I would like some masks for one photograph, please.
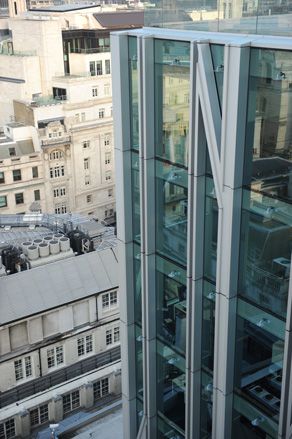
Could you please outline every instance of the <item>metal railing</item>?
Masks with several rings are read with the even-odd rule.
[[[53,372],[45,376],[36,379],[27,383],[20,385],[13,389],[0,393],[0,409],[8,405],[19,401],[25,398],[47,390],[52,387],[78,377],[83,374],[120,360],[120,345],[108,351],[96,355],[96,356],[85,359],[65,368]]]
[[[95,48],[75,48],[70,50],[70,53],[86,54],[99,53],[103,53],[110,52],[110,47],[97,47]]]

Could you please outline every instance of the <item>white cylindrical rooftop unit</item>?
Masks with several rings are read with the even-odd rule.
[[[60,233],[56,233],[55,235],[54,233],[54,238],[52,238],[58,240],[64,236],[64,235]]]
[[[45,257],[49,256],[50,252],[50,247],[49,243],[45,242],[41,242],[43,243],[40,243],[38,249],[39,249],[39,253],[40,257]]]
[[[31,246],[34,244],[30,241],[26,241],[22,243],[21,246],[24,254],[27,255],[28,253],[27,249],[29,249],[27,248]]]
[[[27,253],[28,257],[30,260],[34,260],[38,259],[39,255],[38,247],[35,245],[29,245],[31,246],[27,247]]]
[[[70,248],[70,239],[67,237],[63,237],[59,239],[60,247],[61,251],[64,252],[69,250]]]
[[[49,236],[45,236],[43,239],[43,241],[49,242],[50,241],[53,239],[53,235],[47,235]]]
[[[36,239],[33,241],[34,245],[38,245],[43,242],[43,240],[38,238],[39,239]]]
[[[53,239],[49,242],[50,248],[50,253],[53,254],[58,254],[60,251],[60,245],[58,241]]]

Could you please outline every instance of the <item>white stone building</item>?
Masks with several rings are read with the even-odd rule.
[[[115,184],[112,109],[111,67],[109,36],[111,28],[128,28],[135,19],[140,26],[135,11],[100,13],[100,7],[69,8],[65,6],[50,10],[19,14],[9,19],[9,25],[13,38],[8,38],[0,43],[0,127],[15,121],[30,129],[34,135],[34,144],[39,153],[42,164],[43,201],[41,206],[49,213],[76,212],[92,216],[110,223],[114,222],[115,204]],[[27,206],[21,210],[9,202],[9,213],[27,211]]]
[[[1,278],[0,345],[0,436],[4,438],[21,437],[32,437],[33,431],[42,425],[59,422],[63,417],[80,408],[87,409],[103,403],[111,397],[115,398],[121,393],[120,370],[119,294],[117,280],[117,260],[114,248],[77,256],[73,256]]]

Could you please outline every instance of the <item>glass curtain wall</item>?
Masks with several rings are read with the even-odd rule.
[[[156,201],[156,273],[157,329],[157,401],[159,438],[170,437],[183,438],[185,426],[185,357],[186,335],[186,269],[187,213],[188,183],[187,172],[189,136],[190,44],[184,42],[155,40],[155,157],[156,165],[155,169],[156,189],[155,195]]]
[[[132,214],[133,246],[133,273],[134,279],[133,279],[135,303],[134,302],[135,316],[135,324],[136,350],[135,354],[136,362],[135,366],[136,372],[136,390],[137,402],[136,406],[137,412],[137,432],[143,416],[143,362],[142,339],[142,316],[141,293],[141,250],[140,243],[141,235],[140,212],[140,177],[139,154],[139,135],[138,112],[138,80],[137,57],[137,41],[136,37],[128,37],[129,69],[130,111],[131,156],[131,172]]]
[[[277,35],[292,35],[291,26],[292,5],[290,1],[268,0],[259,0],[255,1],[245,0],[155,0],[153,8],[153,3],[145,10],[144,25],[149,26],[184,29],[202,31],[243,33]]]
[[[204,214],[204,269],[203,292],[202,321],[201,387],[201,439],[208,439],[212,437],[213,381],[214,360],[215,311],[216,295],[217,244],[218,238],[218,207],[213,178],[209,154],[206,143],[205,197]],[[224,65],[224,46],[220,45],[210,45],[214,75],[220,107],[222,108]]]
[[[278,429],[281,393],[285,327],[292,242],[292,213],[291,204],[292,150],[291,146],[292,130],[292,56],[291,52],[262,49],[251,49],[245,162],[244,189],[243,193],[239,279],[239,295],[237,313],[234,413],[234,421],[233,436],[239,438],[278,438]]]

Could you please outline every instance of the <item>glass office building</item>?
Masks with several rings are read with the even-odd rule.
[[[154,28],[112,34],[113,82],[117,186],[118,235],[120,250],[121,282],[121,314],[124,416],[124,437],[146,439],[225,439],[290,438],[292,434],[291,318],[292,288],[290,269],[292,237],[292,39],[288,36],[275,37]]]

